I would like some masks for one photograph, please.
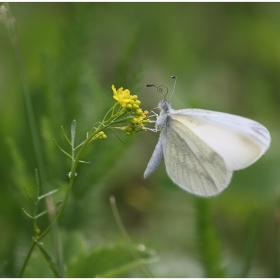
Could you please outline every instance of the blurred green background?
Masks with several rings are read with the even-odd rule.
[[[159,261],[149,264],[148,268],[155,277],[240,277],[280,277],[280,271],[280,171],[280,109],[280,3],[15,3],[10,6],[16,19],[23,62],[43,151],[49,190],[60,188],[54,199],[62,199],[67,183],[71,162],[57,148],[53,142],[53,137],[67,150],[67,145],[59,127],[63,125],[69,136],[72,119],[77,119],[77,141],[82,141],[93,125],[98,122],[113,104],[111,85],[127,88],[141,100],[143,109],[152,110],[162,98],[154,89],[144,88],[146,83],[164,84],[171,89],[173,85],[172,74],[178,77],[176,90],[171,102],[174,109],[193,107],[231,113],[254,119],[267,127],[272,137],[271,147],[261,159],[249,168],[235,173],[229,187],[217,197],[204,199],[193,196],[175,186],[166,175],[164,164],[145,181],[143,174],[157,141],[158,133],[143,132],[130,137],[120,134],[124,144],[111,131],[107,131],[107,141],[99,141],[87,149],[84,159],[92,163],[88,165],[80,165],[69,204],[59,224],[59,236],[64,257],[66,273],[70,277],[93,277],[97,274],[114,271],[131,263],[131,257],[116,226],[109,201],[109,196],[114,195],[125,227],[134,245],[144,244],[146,255],[159,257]],[[31,212],[31,204],[23,190],[23,185],[35,196],[35,176],[36,160],[22,95],[17,66],[7,28],[0,24],[0,177],[0,276],[17,277],[32,238],[32,222],[22,213],[22,207]],[[24,277],[54,277],[40,253],[36,248],[25,271]],[[145,277],[137,266],[112,275],[116,277]],[[52,235],[42,240],[53,257]],[[39,221],[40,228],[45,229],[48,223],[45,217]]]

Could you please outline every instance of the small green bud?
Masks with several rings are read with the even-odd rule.
[[[99,139],[105,139],[108,137],[106,135],[102,130],[99,134]]]
[[[132,95],[131,98],[132,100],[136,101],[138,98],[138,96],[136,95]]]
[[[132,110],[133,106],[132,104],[128,103],[125,108],[129,111]]]
[[[138,109],[139,107],[140,106],[134,103],[132,107],[134,109]]]
[[[135,129],[136,125],[135,121],[133,124],[131,121],[130,127],[133,129]]]
[[[140,100],[137,100],[136,99],[135,104],[140,105],[141,105],[141,101]]]
[[[140,109],[136,109],[135,114],[137,116],[141,116],[143,113],[142,109],[138,108]]]

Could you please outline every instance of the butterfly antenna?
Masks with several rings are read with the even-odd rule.
[[[177,78],[176,76],[171,76],[172,79],[174,79],[174,83],[172,92],[170,97],[169,100],[170,101],[175,91],[175,89]]]
[[[146,87],[155,87],[157,90],[157,92],[161,93],[164,99],[166,99],[166,97],[168,93],[168,88],[164,85],[157,86],[153,84],[146,84]],[[163,91],[165,90],[165,92],[166,90],[165,95]]]

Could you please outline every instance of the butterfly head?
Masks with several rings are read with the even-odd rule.
[[[171,106],[169,102],[165,99],[163,99],[163,101],[162,99],[158,105],[159,109],[164,113],[169,113],[169,112],[171,108]]]
[[[176,83],[176,76],[172,76],[170,77],[174,79],[174,83],[173,90],[168,101],[167,98],[166,98],[168,94],[168,88],[164,85],[157,86],[153,84],[147,84],[146,87],[154,87],[156,88],[158,92],[162,94],[163,98],[158,105],[160,112],[159,116],[157,117],[156,126],[156,130],[160,130],[165,126],[167,125],[167,121],[168,117],[169,114],[172,109],[171,108],[170,102],[169,102],[174,92]]]

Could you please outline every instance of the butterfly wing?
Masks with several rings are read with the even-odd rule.
[[[228,170],[224,161],[219,155],[185,125],[184,123],[173,118],[173,114],[170,115],[167,122],[167,126],[161,131],[161,138],[164,157],[167,173],[174,183],[187,191],[200,196],[211,196],[216,195],[226,188],[230,181],[232,175],[232,171]]]
[[[268,148],[270,144],[270,135],[267,129],[262,125],[252,120],[242,117],[225,113],[211,111],[198,109],[186,109],[184,110],[177,110],[170,114],[170,119],[177,121],[190,130],[214,151],[223,158],[229,170],[236,170],[245,168],[253,163],[261,157]]]

